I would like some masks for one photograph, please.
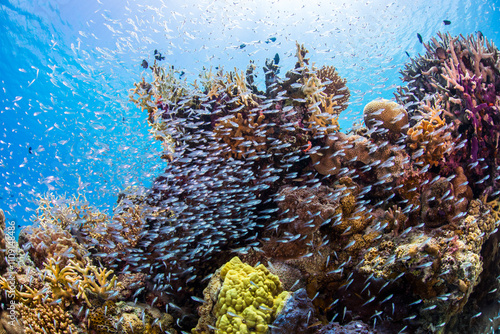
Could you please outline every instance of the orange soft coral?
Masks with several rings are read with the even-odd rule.
[[[408,130],[408,139],[409,147],[413,152],[412,157],[414,161],[427,163],[431,165],[436,166],[444,159],[444,155],[450,151],[452,146],[452,142],[450,133],[446,131],[447,127],[445,121],[441,116],[443,110],[438,108],[430,108],[430,114],[424,114],[424,117],[418,123]]]

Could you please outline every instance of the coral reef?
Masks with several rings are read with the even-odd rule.
[[[401,73],[406,86],[398,88],[395,101],[375,100],[364,107],[364,123],[348,132],[340,132],[338,116],[347,107],[350,91],[333,66],[316,67],[307,57],[307,48],[297,43],[295,67],[280,76],[279,55],[265,61],[263,80],[259,80],[255,61],[245,71],[204,70],[192,83],[171,66],[151,65],[151,82],[141,79],[130,92],[132,101],[144,111],[153,136],[163,144],[162,158],[169,161],[148,190],[129,189],[120,195],[111,217],[91,207],[83,197],[63,198],[42,196],[33,227],[23,231],[19,241],[28,254],[18,251],[21,268],[0,278],[0,287],[20,305],[25,332],[32,332],[151,333],[175,332],[212,333],[376,333],[425,333],[464,332],[487,327],[485,317],[496,313],[478,308],[498,295],[498,259],[500,170],[498,154],[500,83],[499,51],[483,37],[442,35],[425,45],[427,53],[412,60]],[[462,314],[471,314],[477,323],[461,321]],[[34,312],[39,312],[44,321],[35,321]],[[51,325],[45,318],[56,319]]]
[[[499,53],[497,48],[482,35],[475,35],[453,37],[448,34],[438,34],[439,40],[432,38],[430,44],[424,44],[427,50],[425,55],[412,60],[401,73],[407,85],[399,88],[395,98],[410,109],[410,125],[418,122],[420,109],[429,109],[429,102],[434,109],[441,109],[448,130],[442,134],[435,130],[436,137],[446,136],[446,141],[438,151],[430,154],[437,154],[438,161],[445,174],[461,166],[470,183],[476,183],[474,191],[476,196],[486,191],[489,194],[493,193],[492,189],[498,187],[498,132],[500,127],[498,78],[500,74],[498,66]],[[445,158],[441,157],[441,151],[449,153]],[[446,142],[453,142],[453,148]],[[435,114],[430,116],[436,120]],[[419,132],[418,127],[414,133]]]
[[[412,127],[408,130],[408,135],[409,147],[416,162],[420,162],[434,166],[438,166],[444,159],[445,154],[449,154],[453,149],[453,142],[451,139],[451,134],[445,130],[447,130],[446,122],[442,117],[443,109],[431,109],[429,113],[422,114],[422,119],[418,121],[416,125]]]
[[[38,268],[42,268],[47,258],[59,258],[64,267],[70,259],[74,259],[77,261],[83,261],[88,252],[85,248],[76,241],[69,231],[63,229],[58,226],[51,227],[35,227],[24,229],[19,239],[21,247],[22,247],[29,253],[32,260]]]
[[[93,308],[89,315],[89,329],[99,334],[114,333],[137,334],[158,334],[162,333],[177,334],[177,331],[173,328],[174,320],[172,316],[167,313],[161,313],[158,309],[142,304],[130,304],[123,302],[115,303],[107,300],[103,305]]]

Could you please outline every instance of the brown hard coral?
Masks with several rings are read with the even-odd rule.
[[[431,108],[429,114],[422,114],[425,116],[412,127],[408,131],[408,146],[413,153],[414,161],[427,163],[434,166],[438,166],[443,160],[447,152],[449,154],[453,147],[453,143],[451,139],[451,135],[444,119],[441,115],[444,110],[436,108]]]
[[[374,100],[366,105],[363,111],[365,124],[370,129],[377,127],[381,127],[386,129],[395,134],[401,133],[408,124],[408,115],[405,109],[400,105],[392,101],[384,99]]]
[[[366,138],[358,135],[349,135],[339,132],[328,136],[326,143],[326,149],[311,154],[311,158],[316,171],[323,175],[336,175],[340,173],[341,169],[345,166],[347,162],[367,164],[371,161],[370,153],[369,153],[372,146],[371,142]]]
[[[324,90],[323,91],[327,96],[332,97],[335,102],[335,105],[338,106],[337,111],[339,113],[347,108],[347,102],[350,97],[350,92],[346,84],[347,80],[341,77],[333,66],[324,66],[316,71],[316,75],[321,81],[324,86]]]
[[[280,220],[285,223],[278,225],[276,229],[276,235],[271,235],[271,242],[266,243],[263,248],[266,253],[273,254],[273,258],[294,258],[307,253],[307,248],[306,244],[311,241],[323,222],[327,220],[333,216],[340,204],[340,200],[331,195],[329,199],[327,194],[336,192],[335,189],[325,186],[320,186],[314,189],[308,188],[297,189],[293,187],[286,187],[281,190],[279,195],[284,199],[277,204],[281,211]],[[278,241],[280,237],[289,242],[273,242],[276,238]],[[296,236],[303,236],[297,239]]]
[[[68,334],[77,332],[76,328],[73,323],[71,315],[58,304],[52,304],[36,303],[30,307],[23,304],[18,304],[20,313],[22,317],[22,320],[26,334],[38,334],[42,333],[61,334]]]
[[[52,227],[54,228],[37,227],[33,228],[27,228],[22,231],[19,240],[20,246],[24,248],[29,254],[34,263],[38,268],[42,268],[44,261],[49,258],[59,258],[62,266],[65,266],[70,258],[79,261],[84,261],[87,254],[87,252],[75,239],[67,230],[64,230],[57,226]]]
[[[422,207],[421,214],[421,218],[427,227],[438,227],[443,225],[456,223],[461,213],[466,212],[472,191],[463,180],[467,180],[463,174],[463,170],[459,167],[457,170],[457,176],[451,181],[443,177],[439,177],[434,181],[424,187],[421,197],[421,203]]]
[[[263,128],[265,117],[263,114],[244,115],[243,113],[239,112],[238,113],[221,118],[216,125],[214,132],[215,132],[215,136],[228,146],[226,150],[228,156],[236,159],[240,159],[253,156],[257,153],[266,149],[266,142],[267,138],[265,129]]]
[[[117,333],[117,331],[114,327],[114,323],[112,318],[116,313],[116,307],[114,303],[110,301],[106,301],[102,306],[92,308],[89,314],[88,318],[89,328],[94,331],[98,334]]]

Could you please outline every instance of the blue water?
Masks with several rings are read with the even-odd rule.
[[[295,62],[295,42],[304,43],[312,62],[335,66],[351,90],[350,107],[341,115],[340,124],[344,132],[358,119],[365,104],[377,97],[392,98],[396,86],[400,84],[399,71],[409,59],[406,53],[413,56],[426,51],[416,36],[419,32],[425,43],[439,31],[465,35],[478,31],[498,45],[500,41],[500,5],[495,1],[311,1],[102,1],[96,0],[74,1],[0,1],[0,208],[20,226],[28,225],[36,207],[35,199],[49,191],[59,196],[85,195],[89,202],[104,211],[111,211],[118,193],[130,186],[146,188],[165,166],[158,153],[162,148],[149,135],[145,114],[128,101],[128,90],[147,73],[140,66],[142,59],[153,62],[153,50],[158,49],[166,58],[164,62],[184,70],[189,81],[194,81],[202,67],[224,66],[225,70],[245,69],[251,59],[261,68],[265,59],[280,55],[283,75]],[[275,37],[277,41],[265,43],[270,37]],[[259,78],[262,87],[264,77],[261,71]],[[451,20],[451,25],[444,25],[443,20]]]

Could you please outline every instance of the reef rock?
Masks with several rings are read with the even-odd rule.
[[[291,294],[291,295],[286,301],[282,310],[277,314],[276,319],[272,324],[269,334],[278,334],[299,333],[310,334],[315,333],[315,330],[309,325],[314,323],[314,306],[309,298],[305,289],[300,289]]]

